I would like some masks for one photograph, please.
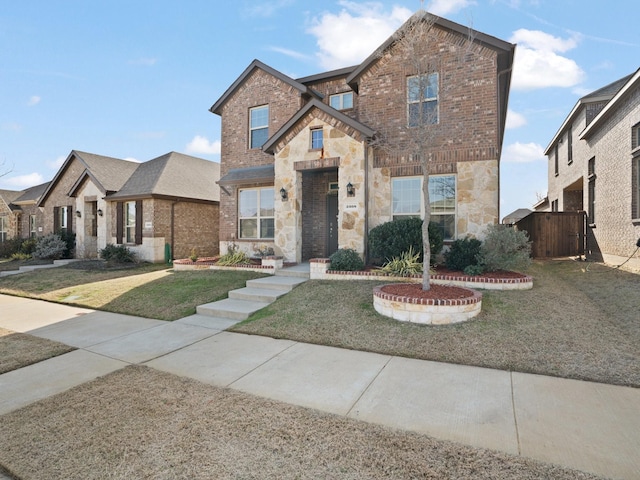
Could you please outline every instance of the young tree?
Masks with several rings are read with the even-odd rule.
[[[419,162],[423,176],[422,187],[424,210],[422,231],[423,243],[423,290],[430,290],[430,261],[431,253],[428,228],[431,218],[431,207],[429,187],[430,166],[435,152],[448,145],[455,146],[457,134],[461,134],[462,125],[443,124],[440,120],[440,103],[455,101],[454,96],[462,93],[451,91],[455,82],[450,81],[452,75],[465,75],[465,69],[473,65],[476,52],[473,48],[472,29],[464,39],[458,34],[453,34],[436,26],[437,17],[421,9],[410,18],[395,35],[390,46],[378,53],[381,62],[386,55],[399,55],[402,59],[407,84],[391,93],[388,104],[390,108],[407,105],[407,122],[390,124],[381,118],[368,119],[376,126],[377,135],[370,145],[380,153],[400,157],[409,163]],[[372,114],[382,116],[384,112]]]

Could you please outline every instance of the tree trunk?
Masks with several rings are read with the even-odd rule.
[[[430,261],[431,251],[428,226],[429,228],[431,213],[429,191],[429,177],[428,166],[425,159],[423,159],[422,170],[423,168],[423,183],[422,187],[423,193],[424,213],[422,229],[423,249],[423,270],[422,289],[426,291],[430,290]]]

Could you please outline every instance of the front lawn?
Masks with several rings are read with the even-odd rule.
[[[305,283],[246,321],[233,327],[234,331],[407,357],[564,377],[640,387],[640,276],[600,265],[568,261],[535,262],[529,272],[534,278],[534,289],[527,291],[483,291],[482,313],[469,323],[446,326],[427,326],[398,322],[375,313],[372,302],[372,289],[383,282],[312,281]]]

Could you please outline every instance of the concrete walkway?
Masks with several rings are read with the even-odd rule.
[[[21,298],[0,295],[0,327],[59,341],[79,348],[75,351],[0,376],[0,415],[9,412],[131,364],[140,364],[221,387],[228,387],[256,395],[469,445],[499,450],[614,478],[640,479],[640,389],[403,358],[226,332],[234,320],[198,314],[171,322],[100,312]]]

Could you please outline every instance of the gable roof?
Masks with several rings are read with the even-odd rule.
[[[20,196],[22,192],[20,191],[6,190],[0,189],[0,200],[4,201],[4,202],[11,211],[19,209],[13,202]]]
[[[303,77],[296,79],[299,82],[306,85],[306,84],[320,82],[325,81],[336,78],[344,77],[348,77],[359,66],[357,65],[354,66],[346,67],[334,70]]]
[[[101,191],[106,194],[118,190],[138,167],[140,163],[73,150],[72,150],[63,164],[45,190],[38,202],[39,207],[43,205],[51,192],[66,172],[74,158],[78,160],[85,168],[83,174],[77,179],[71,193],[75,190],[82,181],[88,177],[92,180]]]
[[[590,93],[580,98],[576,103],[571,111],[553,137],[544,151],[544,155],[548,155],[551,150],[555,145],[559,138],[578,115],[584,105],[598,102],[609,101],[620,91],[622,87],[630,81],[634,74],[630,74]],[[593,121],[583,132],[580,133],[579,138],[582,138],[584,131],[588,130]],[[599,114],[595,117],[598,118]]]
[[[640,86],[640,68],[635,73],[621,79],[617,82],[613,83],[622,83],[617,90],[614,96],[583,131],[579,136],[580,139],[588,138],[611,114],[629,94],[635,86]]]
[[[12,202],[17,205],[37,204],[38,201],[43,194],[46,190],[50,183],[51,182],[45,182],[45,183],[31,187],[22,191],[20,196],[16,199]]]
[[[107,196],[107,200],[117,200],[143,198],[177,198],[204,201],[220,201],[219,186],[214,182],[220,178],[220,167],[219,163],[175,152],[170,152],[164,155],[140,164],[136,170],[118,191]]]
[[[213,113],[220,115],[222,107],[226,102],[238,89],[253,72],[257,69],[262,70],[298,90],[301,95],[311,95],[313,92],[304,85],[258,60],[254,59],[248,67],[244,71],[224,93],[210,108],[209,110]]]
[[[275,146],[298,122],[302,118],[311,110],[315,108],[333,117],[339,121],[351,127],[369,139],[374,136],[375,131],[363,124],[324,103],[317,99],[312,99],[301,109],[284,125],[263,145],[262,150],[267,153],[272,153]]]

